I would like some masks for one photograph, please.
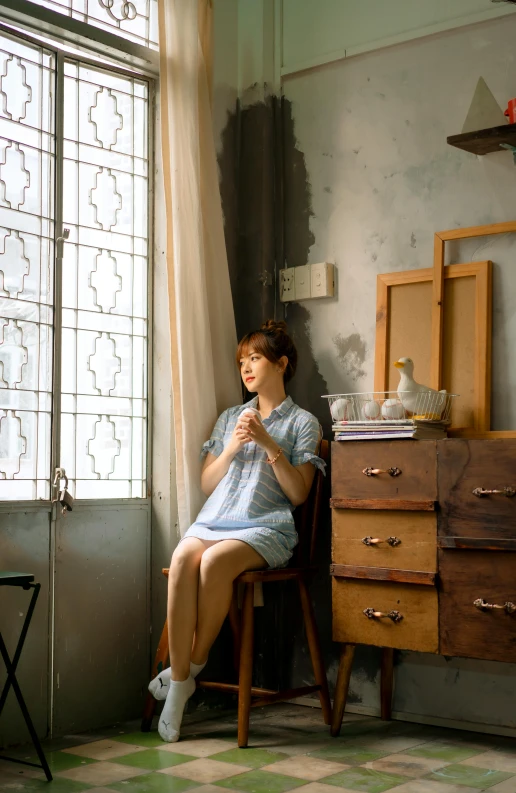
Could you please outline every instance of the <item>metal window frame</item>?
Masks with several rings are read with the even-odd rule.
[[[135,64],[133,69],[110,63],[98,61],[78,53],[71,53],[62,49],[57,42],[50,43],[46,37],[44,41],[19,29],[15,29],[1,22],[4,3],[22,6],[27,5],[44,12],[49,10],[25,0],[0,0],[0,33],[19,38],[54,53],[56,66],[55,138],[56,142],[55,156],[54,221],[54,260],[56,264],[54,274],[53,375],[51,447],[51,499],[53,498],[52,478],[55,468],[59,466],[60,445],[61,389],[61,337],[59,333],[61,326],[62,260],[57,257],[57,238],[62,235],[62,185],[64,104],[62,100],[64,87],[64,60],[75,60],[82,64],[105,69],[129,78],[136,78],[146,81],[148,85],[148,134],[147,149],[149,182],[148,197],[148,245],[147,294],[147,385],[146,450],[146,495],[141,498],[134,497],[97,499],[76,499],[77,506],[85,504],[99,504],[103,507],[122,505],[151,505],[152,484],[153,340],[154,226],[154,151],[156,96],[156,77]],[[0,513],[25,509],[33,505],[48,511],[52,500],[30,500],[0,501]],[[105,34],[116,42],[147,51],[146,49],[111,34]],[[49,11],[58,21],[65,20],[79,24],[86,28],[93,27],[83,23],[78,23],[56,12]]]
[[[158,52],[100,28],[27,0],[0,0],[0,18],[8,23],[34,33],[48,36],[56,41],[84,52],[87,59],[89,53],[138,70],[142,76],[157,77],[159,72],[159,57]]]

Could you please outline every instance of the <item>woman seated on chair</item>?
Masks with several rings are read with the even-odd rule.
[[[167,742],[177,742],[185,704],[196,688],[195,678],[205,666],[209,651],[230,608],[234,580],[245,571],[286,566],[298,541],[292,514],[293,509],[305,501],[311,489],[316,466],[324,470],[324,463],[316,454],[322,437],[319,422],[313,415],[297,406],[285,392],[285,386],[296,371],[297,350],[286,332],[286,323],[268,320],[259,330],[247,334],[239,343],[236,358],[246,389],[258,395],[248,403],[227,409],[217,420],[210,440],[204,444],[202,454],[206,456],[202,470],[201,487],[208,499],[194,523],[188,530],[173,554],[169,573],[168,614],[170,666],[150,682],[149,689],[156,699],[166,699],[158,727],[160,736]]]

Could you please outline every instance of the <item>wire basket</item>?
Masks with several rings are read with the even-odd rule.
[[[436,422],[450,424],[451,405],[457,394],[438,393],[434,391],[421,392],[417,393],[409,392],[386,391],[384,392],[369,392],[329,395],[322,396],[328,400],[333,423],[345,422],[384,421],[397,421],[416,420],[422,422]]]

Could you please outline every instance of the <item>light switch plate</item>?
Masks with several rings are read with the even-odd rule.
[[[294,267],[295,277],[295,300],[298,301],[308,299],[311,297],[311,270],[310,265],[305,265],[301,266]]]
[[[283,302],[290,302],[295,300],[295,268],[286,268],[280,270],[279,275],[280,301]]]
[[[311,265],[311,298],[334,297],[334,264],[327,262],[324,262]]]

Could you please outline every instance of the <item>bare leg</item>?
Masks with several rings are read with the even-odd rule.
[[[194,663],[201,664],[206,661],[209,651],[219,632],[230,607],[234,579],[244,571],[266,567],[267,563],[260,554],[244,541],[228,539],[216,543],[205,551],[201,558],[197,607],[197,625],[191,659]]]
[[[206,549],[206,543],[196,538],[186,538],[177,547],[172,557],[169,574],[167,615],[169,632],[169,643],[171,674],[173,680],[184,681],[189,677],[191,652],[197,619],[197,608],[199,573],[202,556]]]

